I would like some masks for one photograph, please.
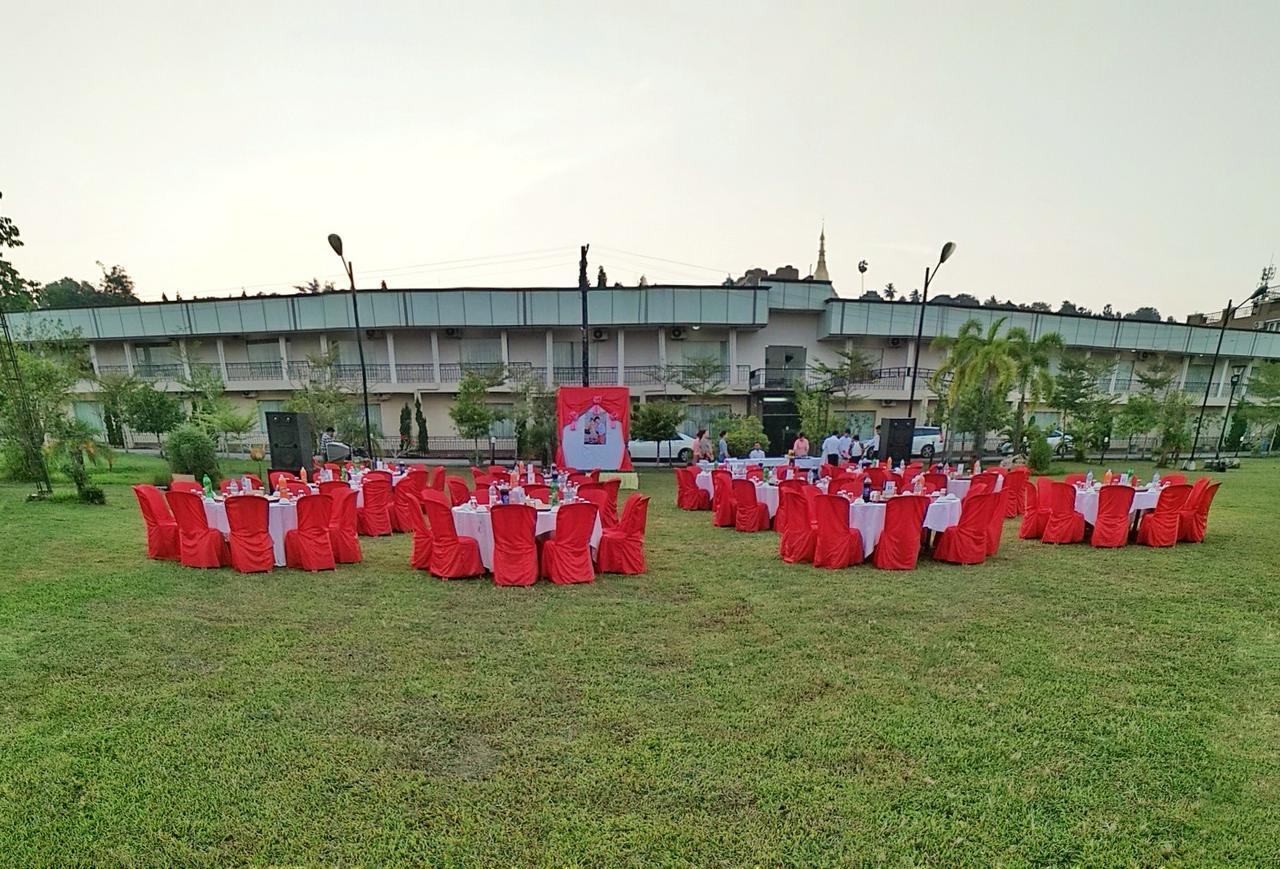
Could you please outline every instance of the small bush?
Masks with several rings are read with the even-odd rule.
[[[78,499],[81,503],[95,505],[105,505],[105,494],[102,488],[95,485],[87,485],[78,491]]]
[[[215,484],[221,479],[216,453],[216,445],[212,437],[201,428],[190,423],[178,426],[166,438],[166,448],[172,472],[190,474],[198,481],[207,474]]]
[[[167,488],[172,480],[170,472],[156,472],[152,478],[151,483],[158,488]]]
[[[1037,428],[1033,427],[1028,431],[1027,435],[1030,442],[1030,446],[1027,463],[1032,472],[1039,474],[1049,473],[1052,461],[1052,450],[1043,432]]]
[[[757,441],[766,446],[768,442],[760,417],[745,415],[716,420],[713,429],[713,437],[718,438],[720,430],[725,430],[730,453],[733,457],[745,458]]]

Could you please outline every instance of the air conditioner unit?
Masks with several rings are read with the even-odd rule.
[[[455,338],[460,337],[461,330],[457,328],[453,327],[449,327],[444,330],[445,336],[449,338]]]
[[[607,341],[610,339],[611,335],[609,330],[604,328],[595,328],[592,332],[592,340],[598,342]]]
[[[1139,358],[1144,361],[1149,359],[1151,354],[1147,351],[1143,351],[1139,354]]]
[[[880,403],[881,407],[888,408],[896,406],[896,401],[891,399],[882,399]]]
[[[370,340],[381,339],[385,339],[385,330],[373,329],[365,330],[365,337]]]
[[[669,331],[669,337],[673,340],[679,341],[685,339],[685,329],[680,326],[674,326]]]
[[[892,337],[888,339],[889,346],[892,348],[898,348],[904,345],[904,339],[900,337]]]

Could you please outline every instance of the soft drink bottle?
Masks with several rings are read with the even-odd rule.
[[[212,497],[212,483],[208,474],[204,474],[202,479],[202,483],[206,496]]]

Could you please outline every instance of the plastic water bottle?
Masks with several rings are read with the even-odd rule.
[[[863,486],[863,492],[862,496],[864,502],[869,502],[871,494],[871,482],[869,477],[864,477]]]
[[[488,487],[489,503],[491,505],[498,503],[498,490],[496,484],[490,483],[489,487]]]
[[[1151,482],[1152,487],[1155,487],[1159,486],[1160,480],[1160,476],[1158,470],[1153,471]]]
[[[240,489],[245,492],[249,492],[253,490],[253,486],[247,474],[242,476],[240,483]]]
[[[1087,487],[1092,488],[1094,481],[1094,477],[1093,472],[1091,469],[1087,472],[1085,482]]]
[[[239,483],[233,479],[229,482],[228,489],[228,496],[234,496],[240,494],[240,488]]]

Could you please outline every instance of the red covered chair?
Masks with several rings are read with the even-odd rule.
[[[1156,507],[1142,518],[1138,530],[1137,543],[1152,547],[1167,547],[1176,545],[1179,533],[1179,517],[1182,508],[1190,496],[1192,486],[1186,484],[1166,486],[1161,490]]]
[[[503,466],[490,464],[487,468],[487,473],[492,480],[509,481],[511,470]]]
[[[729,472],[717,469],[711,472],[711,476],[714,494],[712,499],[713,517],[713,527],[733,527],[736,522],[736,514],[733,495],[732,478]]]
[[[270,471],[268,474],[268,481],[272,490],[275,491],[280,485],[282,480],[299,480],[295,473],[284,471]]]
[[[1127,543],[1129,535],[1131,507],[1135,492],[1131,486],[1104,486],[1099,490],[1097,515],[1090,541],[1091,546],[1098,548],[1111,548],[1122,547]]]
[[[494,584],[500,586],[529,586],[535,583],[539,575],[539,563],[536,536],[537,512],[534,506],[507,504],[493,506],[490,511],[494,544],[492,573]]]
[[[624,505],[621,517],[617,526],[603,531],[597,555],[598,568],[601,573],[623,574],[632,575],[645,573],[647,569],[644,546],[649,496],[637,493],[630,496]]]
[[[150,559],[180,561],[179,533],[178,524],[171,514],[163,495],[154,485],[140,484],[132,487],[144,520],[147,542],[147,554]]]
[[[596,481],[588,474],[578,471],[569,472],[568,478],[568,482],[576,486],[592,484]]]
[[[893,483],[895,493],[901,493],[904,491],[905,483],[904,477],[900,474],[889,470],[885,475],[885,484]]]
[[[491,480],[486,471],[475,466],[471,466],[470,470],[473,478],[474,488],[478,489],[489,486]],[[444,473],[443,467],[437,466],[432,472],[431,479],[432,481],[430,487],[435,488],[436,471],[438,470],[441,481],[443,481]]]
[[[458,477],[449,476],[445,480],[448,499],[450,506],[459,506],[468,502],[471,496],[471,492],[466,485],[464,480]]]
[[[863,475],[859,474],[854,476],[844,476],[834,479],[828,486],[827,494],[839,494],[843,492],[847,492],[856,497],[861,495],[863,487]]]
[[[175,479],[170,481],[169,487],[169,491],[178,491],[191,493],[201,497],[204,495],[204,488],[200,482],[189,480],[179,480]]]
[[[359,534],[365,536],[387,536],[392,534],[392,526],[390,518],[392,503],[391,484],[384,476],[371,472],[363,477],[361,488],[364,502],[357,508]]]
[[[377,476],[384,477],[389,484],[393,481],[393,475],[391,471],[384,469],[372,469],[365,471],[364,477],[367,479]]]
[[[744,475],[746,479],[754,481],[757,480],[763,482],[764,478],[764,474],[762,466],[756,465],[745,465]]]
[[[346,489],[354,492],[350,487],[349,483],[341,480],[332,480],[330,481],[323,481],[317,484],[320,494],[331,495],[337,490]]]
[[[588,583],[595,579],[589,544],[597,518],[597,507],[591,503],[574,502],[558,507],[554,536],[542,545],[541,574],[557,584]]]
[[[783,480],[778,483],[779,495],[779,503],[773,521],[774,527],[780,531],[786,519],[785,515],[787,508],[786,503],[781,497],[784,492],[791,491],[802,495],[805,484],[801,479],[789,478]]]
[[[430,471],[428,487],[437,491],[444,491],[445,486],[446,472],[445,467],[437,465],[432,467]],[[489,480],[486,476],[484,485],[487,487]],[[473,478],[474,472],[478,469],[473,468]]]
[[[938,534],[935,540],[933,555],[934,560],[958,564],[982,564],[987,557],[988,538],[992,514],[996,507],[996,496],[990,492],[976,495],[970,495],[963,500],[960,519],[958,524]]]
[[[1058,544],[1069,544],[1082,542],[1084,534],[1084,517],[1075,510],[1076,489],[1073,485],[1065,482],[1051,481],[1048,486],[1048,516],[1040,538],[1042,542]],[[1041,510],[1044,503],[1042,499]]]
[[[1161,478],[1161,482],[1166,485],[1177,485],[1186,484],[1186,477],[1184,474],[1174,473],[1165,476]]]
[[[883,491],[884,485],[888,478],[888,472],[880,466],[876,465],[867,468],[864,474],[871,479],[872,490]]]
[[[273,546],[268,527],[269,503],[265,497],[249,495],[226,499],[225,506],[229,531],[230,564],[236,571],[244,573],[267,572],[273,570],[275,559]]]
[[[1065,476],[1063,483],[1064,482],[1069,485],[1073,485],[1085,482],[1087,475],[1082,473],[1070,473]]]
[[[287,567],[313,571],[336,569],[336,562],[330,532],[333,498],[326,494],[304,496],[296,503],[297,527],[286,532],[284,543]]]
[[[341,468],[339,464],[330,462],[323,463],[323,468],[331,472],[336,477],[341,473]]]
[[[734,479],[731,484],[734,503],[734,526],[738,532],[752,532],[768,530],[770,521],[767,505],[757,501],[755,483],[748,479]]]
[[[948,479],[945,474],[930,471],[923,474],[924,484],[924,489],[926,494],[937,491],[945,491],[947,487]]]
[[[215,568],[225,566],[231,561],[226,539],[219,530],[208,528],[202,497],[191,492],[170,490],[166,495],[166,500],[178,527],[179,549],[179,561],[183,566],[201,568]]]
[[[887,502],[884,526],[873,553],[873,561],[876,567],[883,569],[910,570],[916,568],[921,542],[921,531],[930,500],[927,496],[903,495],[891,499]]]
[[[991,472],[985,472],[972,476],[970,480],[970,486],[965,496],[967,497],[972,495],[990,493],[995,491],[997,486],[998,476]]]
[[[815,499],[816,539],[813,563],[815,567],[837,569],[860,563],[864,556],[863,542],[859,530],[849,527],[850,502],[842,496],[818,494]]]
[[[1006,518],[1015,518],[1024,514],[1026,499],[1026,489],[1030,474],[1029,469],[1024,466],[1009,471],[1005,476],[1002,490],[1008,490],[1004,514]]]
[[[484,572],[477,539],[457,534],[450,507],[438,493],[430,493],[423,499],[432,537],[429,572],[443,579],[454,579],[481,576]]]
[[[357,492],[345,485],[321,493],[331,497],[329,535],[336,563],[357,563],[363,560],[358,535]]]
[[[1197,486],[1202,480],[1207,484],[1198,488],[1193,484],[1192,491],[1179,513],[1179,529],[1178,538],[1179,542],[1203,542],[1207,527],[1207,518],[1211,504],[1220,486],[1220,482],[1209,482],[1207,477],[1196,481]]]
[[[404,476],[393,486],[392,497],[391,522],[394,531],[402,533],[412,533],[419,523],[421,515],[421,502],[419,493],[425,489],[425,474],[417,473]],[[414,513],[418,514],[418,522],[413,517]]]
[[[607,528],[615,526],[619,523],[619,518],[617,506],[621,482],[621,478],[614,478],[598,483],[606,494],[604,513],[601,517],[602,527]]]
[[[1034,485],[1028,481],[1025,485],[1024,500],[1024,513],[1019,532],[1020,539],[1039,539],[1042,535],[1050,513],[1049,507],[1052,479],[1041,476]]]
[[[779,555],[785,563],[813,562],[816,540],[816,533],[807,502],[801,488],[780,488],[780,501],[775,524],[779,532]]]
[[[1003,526],[1007,509],[1006,505],[1011,492],[1007,481],[999,491],[992,493],[995,497],[995,504],[988,529],[987,554],[989,557],[997,554],[1002,540]]]
[[[710,495],[704,490],[698,487],[696,483],[698,472],[697,468],[693,466],[675,469],[675,475],[677,487],[677,496],[676,501],[678,509],[694,511],[711,510],[711,502]]]
[[[282,486],[291,498],[299,498],[309,495],[313,493],[309,485],[301,480],[287,479],[282,481]]]
[[[550,492],[550,486],[539,484],[531,484],[523,487],[525,495],[527,499],[536,500],[545,503],[549,502]]]

